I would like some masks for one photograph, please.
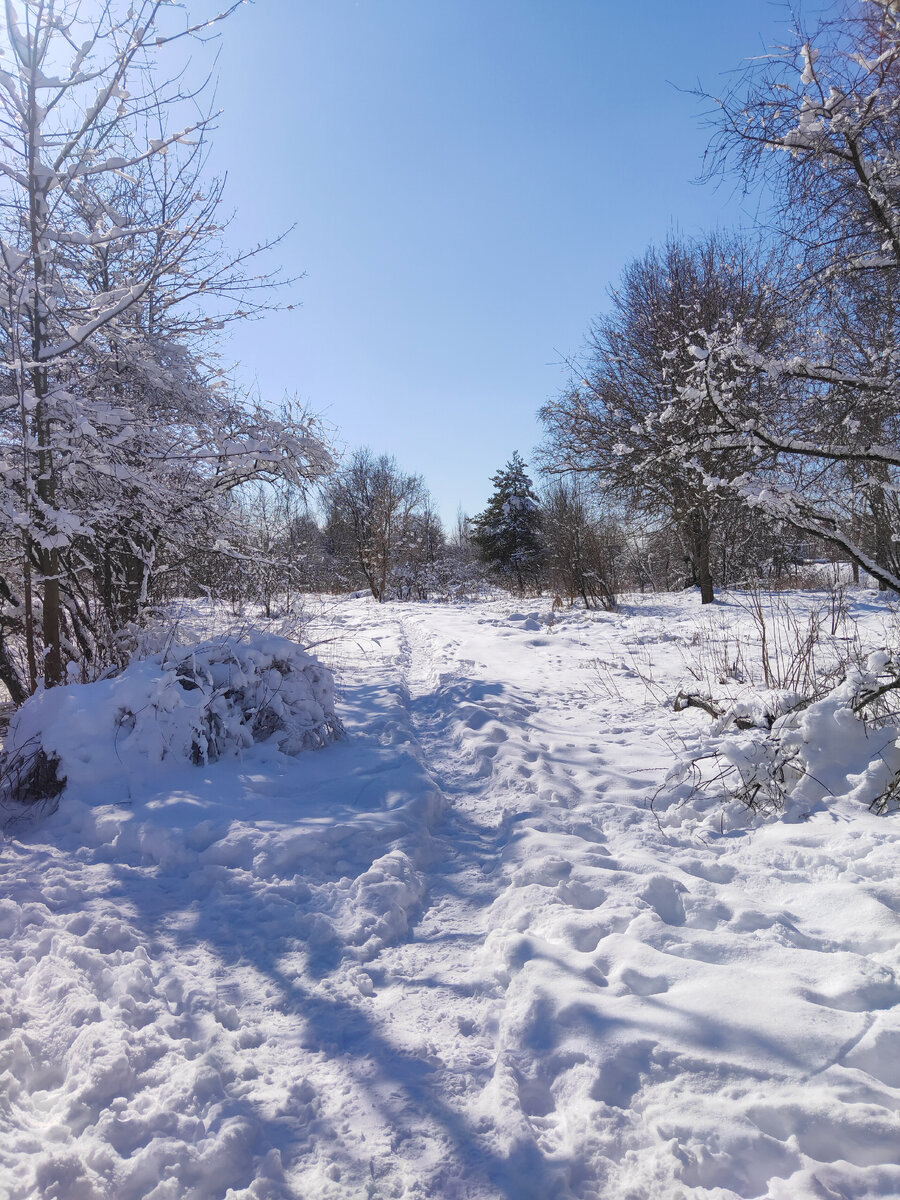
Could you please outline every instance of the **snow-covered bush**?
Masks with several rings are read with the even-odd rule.
[[[0,803],[54,802],[65,786],[92,790],[120,777],[135,777],[152,764],[163,762],[203,764],[239,752],[257,742],[272,739],[286,755],[325,745],[343,733],[335,711],[332,672],[299,645],[284,638],[255,631],[244,639],[229,638],[170,647],[165,652],[135,661],[110,679],[37,691],[14,715],[0,762]]]
[[[830,800],[841,796],[881,814],[900,809],[900,715],[892,701],[900,691],[900,659],[880,650],[870,655],[862,668],[851,669],[841,683],[819,699],[809,701],[795,696],[792,704],[754,712],[745,700],[716,715],[715,725],[685,752],[662,786],[670,805],[699,794],[738,801],[763,816],[783,812],[800,818]]]

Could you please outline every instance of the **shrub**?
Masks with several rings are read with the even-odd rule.
[[[299,645],[284,638],[252,631],[243,640],[231,637],[189,645],[173,645],[163,653],[134,661],[112,678],[38,691],[14,715],[0,761],[0,802],[17,805],[57,800],[65,786],[97,789],[107,782],[136,774],[157,762],[203,764],[238,753],[257,742],[272,740],[282,752],[290,755],[325,745],[343,733],[335,711],[332,673]]]

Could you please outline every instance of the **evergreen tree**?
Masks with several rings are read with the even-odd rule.
[[[492,477],[494,491],[485,510],[472,519],[472,539],[482,559],[505,581],[514,583],[519,592],[523,592],[528,583],[535,583],[540,576],[544,555],[540,533],[541,517],[539,504],[521,456],[516,451],[504,468]]]

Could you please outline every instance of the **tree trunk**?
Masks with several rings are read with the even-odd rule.
[[[690,524],[691,558],[697,584],[700,588],[702,604],[712,603],[715,599],[710,559],[711,529],[707,514],[701,511],[691,514]]]
[[[24,626],[26,649],[26,656],[29,680],[29,694],[33,694],[37,687],[37,676],[36,653],[34,619],[34,606],[32,582],[32,568],[30,558],[30,540],[27,534],[23,534],[23,571],[24,593]]]
[[[710,543],[709,532],[700,537],[698,545],[698,571],[701,594],[701,604],[707,604],[713,602],[715,598],[713,583],[710,566],[709,541]]]
[[[28,698],[29,692],[19,675],[13,660],[8,652],[5,640],[0,633],[0,680],[8,690],[12,702],[17,706],[21,705]]]
[[[62,681],[62,672],[60,581],[59,575],[60,565],[58,548],[40,548],[38,556],[42,588],[42,636],[44,648],[43,675],[45,686],[54,686]],[[47,393],[46,373],[38,368],[33,375],[34,391],[38,401],[35,417],[35,424],[38,440],[37,455],[39,471],[36,490],[45,512],[54,510],[56,503],[55,472],[50,437],[50,422],[43,418],[43,401]],[[40,346],[40,339],[36,338],[36,346]]]
[[[42,633],[44,645],[44,682],[47,687],[53,686],[62,682],[61,623],[61,616],[58,550],[53,549],[41,551],[41,565],[43,577]]]

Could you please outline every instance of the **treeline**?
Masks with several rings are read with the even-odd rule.
[[[485,509],[471,518],[460,512],[452,529],[445,530],[422,476],[405,472],[393,458],[360,448],[320,483],[314,494],[267,485],[241,489],[232,500],[231,522],[240,532],[227,549],[211,548],[184,561],[178,571],[157,575],[152,600],[159,605],[181,596],[214,595],[236,608],[258,603],[268,618],[290,609],[303,594],[361,592],[379,601],[470,598],[495,585],[524,596],[547,592],[568,604],[612,608],[621,590],[664,591],[700,586],[690,530],[666,518],[651,527],[605,506],[599,493],[580,478],[546,476],[537,488],[518,452],[492,478],[493,489]],[[749,517],[734,503],[720,512],[709,540],[709,567],[717,583],[727,586],[766,578],[798,581],[811,545],[788,540],[760,515]]]
[[[42,684],[95,677],[123,662],[146,610],[182,593],[258,599],[271,611],[278,597],[297,590],[365,590],[377,598],[465,594],[492,580],[521,592],[544,587],[569,600],[609,605],[619,587],[699,587],[705,601],[722,585],[785,570],[823,545],[891,589],[900,590],[900,17],[892,0],[853,0],[840,15],[752,66],[717,103],[709,172],[732,172],[767,205],[764,229],[666,241],[628,266],[563,393],[545,404],[537,491],[517,455],[496,474],[486,510],[444,531],[421,478],[366,450],[338,465],[316,421],[288,403],[277,413],[239,392],[221,366],[222,331],[275,303],[261,245],[245,253],[226,250],[223,185],[205,172],[208,117],[185,84],[178,50],[166,75],[170,47],[201,41],[238,3],[216,16],[150,0],[87,5],[9,0],[4,10],[9,45],[0,76],[0,680],[17,704]]]

